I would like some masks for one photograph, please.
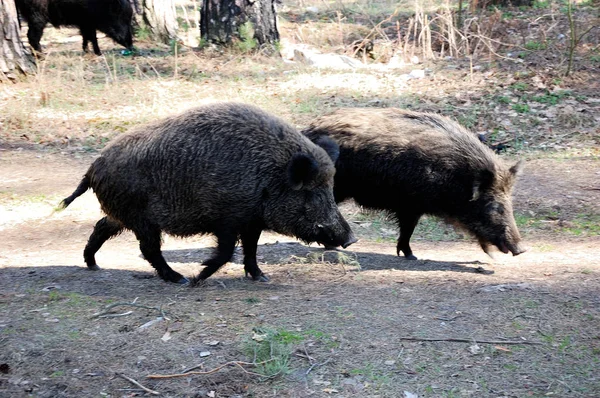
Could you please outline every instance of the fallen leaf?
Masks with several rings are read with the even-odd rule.
[[[383,363],[386,365],[394,365],[396,361],[394,360],[388,360]]]
[[[170,325],[169,326],[168,330],[172,332],[178,331],[182,329],[183,323],[184,322],[175,322]]]
[[[138,329],[142,330],[147,328],[163,320],[163,318],[161,317],[157,317],[157,318],[146,323],[140,326]]]
[[[499,346],[494,346],[495,349],[506,352],[512,352],[511,350],[505,347]]]
[[[219,344],[220,342],[216,340],[212,341],[210,341],[206,343],[207,345],[211,346],[215,346]]]
[[[172,337],[171,338],[171,334],[168,330],[161,338],[161,340],[165,342],[170,340]]]
[[[418,395],[414,393],[406,391],[404,391],[404,398],[418,398]]]
[[[323,392],[331,394],[332,393],[338,393],[338,390],[331,388],[326,388],[322,389]]]
[[[476,344],[474,344],[468,348],[471,353],[475,355],[479,354],[481,351],[481,347]]]
[[[207,397],[212,398],[216,397],[215,396],[215,391],[211,391],[213,390],[209,391],[207,394]]]
[[[260,335],[262,334],[253,333],[252,339],[256,341],[261,342],[265,340],[267,336],[266,334]]]

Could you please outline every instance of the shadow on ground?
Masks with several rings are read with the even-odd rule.
[[[279,242],[275,243],[259,245],[258,252],[259,264],[277,265],[282,264],[322,263],[341,264],[352,266],[359,266],[363,270],[381,270],[390,269],[408,271],[444,271],[486,274],[493,274],[494,271],[482,268],[485,264],[479,261],[461,261],[407,260],[403,257],[387,254],[368,252],[356,252],[349,250],[327,250],[317,247],[309,247],[296,242]],[[190,263],[201,263],[212,255],[214,248],[201,248],[199,249],[167,250],[163,251],[163,255],[168,262]],[[243,252],[241,247],[237,247],[232,262],[237,263],[243,263]]]

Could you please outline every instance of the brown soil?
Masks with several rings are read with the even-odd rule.
[[[597,397],[600,393],[600,263],[598,259],[600,236],[579,237],[533,230],[525,236],[530,251],[516,258],[498,254],[493,262],[472,241],[434,242],[416,239],[413,246],[420,261],[408,261],[394,256],[395,244],[362,240],[341,255],[273,234],[264,234],[259,249],[261,267],[272,279],[268,284],[245,281],[239,254],[204,286],[192,289],[160,281],[140,255],[135,238],[128,232],[107,243],[97,255],[102,270],[94,273],[84,268],[81,252],[100,211],[92,192],[88,192],[60,214],[52,211],[59,200],[72,192],[93,157],[24,150],[0,151],[0,370],[0,396],[78,397],[143,395],[143,391],[116,374],[121,373],[166,396],[215,397],[325,397],[402,397],[406,392],[426,396],[508,397],[549,396]],[[599,161],[587,159],[536,159],[529,161],[516,191],[515,209],[540,214],[554,209],[557,219],[568,219],[582,213],[599,215]],[[202,363],[204,372],[230,361],[253,361],[242,350],[243,345],[258,327],[285,330],[303,337],[295,344],[289,373],[267,381],[231,365],[211,374],[159,380],[147,379],[149,374],[172,374]],[[165,237],[164,254],[174,269],[188,276],[196,274],[214,242],[209,236],[180,239]],[[91,318],[108,303],[134,301],[142,306],[161,306],[170,319],[140,330],[140,326],[160,316],[159,311],[135,307],[116,307],[116,313],[133,312],[120,317]],[[468,342],[430,342],[406,340],[402,338],[463,338]],[[523,345],[510,345],[504,340],[521,341]],[[487,345],[476,340],[497,341]]]

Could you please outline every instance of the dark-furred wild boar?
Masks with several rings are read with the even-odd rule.
[[[351,198],[364,207],[389,211],[397,219],[400,231],[396,254],[403,252],[407,259],[416,259],[408,243],[421,215],[428,214],[438,216],[467,230],[475,236],[486,254],[491,244],[497,246],[502,252],[517,255],[523,252],[520,235],[514,220],[511,193],[516,178],[521,168],[521,162],[509,167],[473,134],[452,120],[436,114],[420,113],[397,109],[354,108],[338,110],[314,121],[304,132],[315,144],[325,138],[332,138],[341,147],[336,166],[334,190],[336,202]]]
[[[132,22],[133,10],[128,0],[15,0],[16,5],[23,18],[28,22],[28,39],[31,46],[36,52],[41,52],[40,40],[45,26],[49,22],[56,27],[63,26],[73,26],[78,28],[83,38],[83,51],[87,52],[88,42],[92,42],[94,54],[101,55],[96,36],[96,29],[102,32],[119,44],[130,50],[133,48],[133,33]]]
[[[105,241],[126,229],[133,231],[140,243],[141,252],[164,280],[185,284],[187,279],[169,267],[161,253],[161,232],[179,236],[211,233],[216,236],[218,244],[213,256],[204,262],[205,268],[193,281],[205,280],[231,259],[238,239],[242,242],[244,253],[244,270],[255,280],[268,280],[256,264],[257,243],[262,230],[266,229],[297,237],[306,242],[324,242],[331,245],[345,247],[356,241],[349,226],[338,211],[333,195],[334,160],[338,153],[338,146],[331,140],[322,142],[320,148],[287,123],[253,106],[233,103],[220,103],[201,107],[136,129],[119,137],[102,151],[101,156],[92,164],[74,193],[62,202],[64,208],[89,188],[93,189],[106,216],[98,221],[84,251],[84,259],[89,269],[97,269],[95,254]]]

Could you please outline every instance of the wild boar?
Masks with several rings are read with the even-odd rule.
[[[49,22],[56,27],[65,26],[78,27],[83,38],[83,51],[88,52],[88,42],[91,42],[95,55],[101,55],[96,36],[96,29],[102,32],[119,44],[130,50],[133,48],[133,33],[132,22],[133,10],[129,0],[15,0],[16,7],[28,24],[28,39],[31,46],[36,52],[41,52],[40,40],[45,26]]]
[[[417,259],[408,243],[421,215],[428,214],[438,216],[467,230],[475,236],[487,254],[491,244],[497,246],[502,252],[517,255],[524,251],[514,218],[511,195],[514,183],[522,167],[521,161],[509,167],[473,134],[451,119],[435,114],[414,112],[398,109],[355,108],[338,110],[315,120],[303,133],[316,143],[325,138],[332,138],[341,148],[336,164],[334,194],[336,202],[351,198],[364,207],[389,211],[397,220],[400,231],[396,254],[403,252],[407,259]]]
[[[206,268],[194,279],[194,283],[206,279],[231,259],[239,237],[244,251],[244,270],[255,280],[268,280],[256,263],[257,243],[262,230],[268,229],[309,242],[317,241],[345,247],[356,241],[349,226],[337,209],[333,195],[334,159],[339,149],[333,141],[323,141],[320,148],[287,123],[253,106],[234,103],[220,103],[200,107],[136,129],[119,137],[105,148],[86,173],[74,193],[62,201],[63,208],[91,187],[94,191],[106,216],[98,221],[84,251],[84,259],[89,269],[98,269],[94,256],[105,241],[126,229],[133,231],[139,241],[142,254],[164,280],[179,283],[188,283],[187,279],[169,267],[161,253],[161,232],[183,237],[198,234],[215,234],[218,244],[213,256],[204,262]]]

